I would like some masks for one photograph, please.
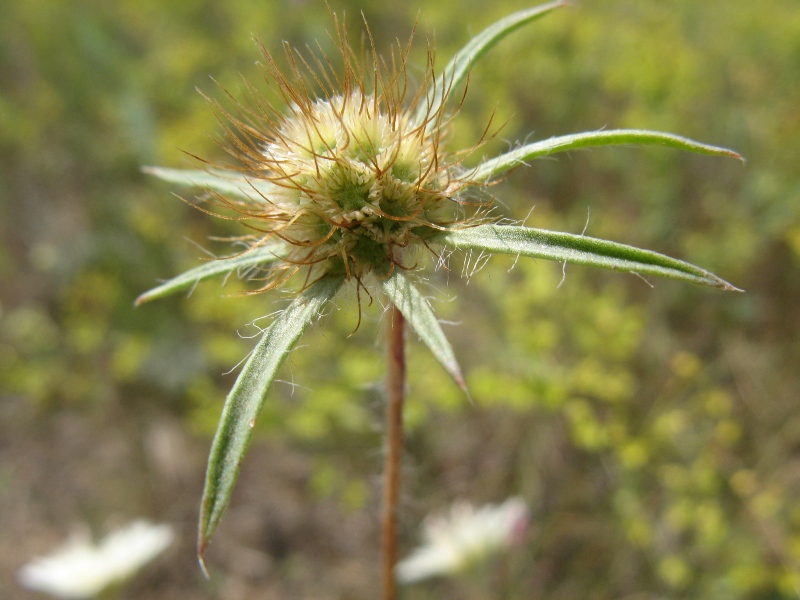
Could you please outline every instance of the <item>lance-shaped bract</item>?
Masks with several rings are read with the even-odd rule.
[[[412,328],[459,387],[466,392],[466,385],[458,363],[452,349],[427,301],[407,277],[398,271],[394,271],[390,277],[382,282],[381,287],[391,303],[399,309]]]
[[[250,355],[226,400],[213,443],[208,464],[201,508],[198,543],[198,554],[202,564],[204,552],[228,504],[244,458],[251,441],[253,430],[277,371],[291,351],[306,328],[319,317],[321,310],[335,295],[343,281],[338,278],[325,278],[311,286],[297,297],[264,331],[259,342]]]
[[[702,143],[680,136],[668,133],[646,130],[622,129],[580,133],[555,137],[521,146],[499,156],[484,162],[467,175],[469,180],[477,182],[487,182],[500,175],[535,158],[572,150],[610,145],[659,145],[708,155],[734,158],[744,160],[742,156],[735,151]]]
[[[139,296],[135,301],[136,305],[173,294],[194,286],[201,281],[220,275],[228,276],[232,273],[239,273],[245,277],[252,271],[276,261],[280,258],[275,252],[281,250],[279,246],[273,244],[262,247],[255,247],[235,256],[217,258],[183,273],[171,279]]]
[[[166,181],[188,187],[203,187],[224,195],[246,201],[256,201],[260,197],[267,196],[277,191],[275,185],[256,177],[247,177],[235,171],[217,168],[210,168],[206,170],[188,169],[175,169],[160,167],[143,167],[142,171]]]
[[[430,240],[447,247],[484,252],[488,254],[508,254],[578,264],[628,272],[640,275],[653,275],[722,289],[726,291],[740,291],[734,286],[711,273],[688,263],[657,253],[609,241],[586,236],[517,226],[483,225],[459,231],[442,232]]]
[[[426,97],[426,103],[418,107],[415,117],[417,123],[429,122],[425,125],[429,128],[437,127],[437,123],[430,119],[430,115],[440,114],[442,107],[452,95],[452,91],[466,78],[472,65],[484,55],[487,51],[510,33],[558,8],[568,6],[568,1],[558,0],[546,4],[518,11],[492,24],[470,40],[449,62],[438,77],[432,78]]]

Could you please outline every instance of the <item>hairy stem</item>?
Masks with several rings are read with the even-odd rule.
[[[382,529],[383,535],[383,555],[384,600],[396,600],[397,594],[394,570],[397,559],[396,517],[400,483],[400,470],[403,440],[403,407],[405,380],[404,318],[399,309],[391,304],[386,324],[387,362],[386,448],[384,478],[384,500]]]

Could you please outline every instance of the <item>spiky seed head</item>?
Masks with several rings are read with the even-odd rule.
[[[420,119],[418,106],[429,106],[423,91],[406,102],[408,46],[399,48],[399,59],[392,55],[391,69],[372,52],[367,68],[355,58],[343,29],[337,25],[337,46],[344,63],[340,72],[322,51],[308,58],[287,48],[289,71],[285,73],[261,43],[266,81],[286,102],[286,108],[276,108],[249,83],[249,104],[238,102],[238,115],[229,114],[216,103],[227,134],[229,151],[239,160],[242,173],[255,182],[247,201],[215,195],[216,204],[230,208],[258,234],[250,237],[251,249],[269,244],[280,259],[270,270],[261,291],[280,285],[299,271],[306,271],[306,284],[330,273],[353,278],[360,284],[369,273],[386,278],[394,268],[409,269],[415,265],[415,252],[426,245],[426,237],[446,227],[478,221],[484,205],[463,201],[465,183],[459,179],[459,160],[441,149],[448,120],[442,108],[428,109]],[[426,71],[420,89],[425,91],[433,75],[433,54],[429,51]]]

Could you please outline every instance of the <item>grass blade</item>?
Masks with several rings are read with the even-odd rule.
[[[451,346],[427,301],[413,285],[410,280],[396,268],[390,277],[382,282],[382,287],[389,299],[401,312],[406,320],[429,349],[437,360],[460,388],[467,393],[466,385],[458,363],[456,359]]]
[[[598,267],[644,275],[654,275],[722,289],[728,291],[742,291],[715,275],[691,264],[650,251],[586,236],[517,226],[483,225],[467,229],[437,234],[431,241],[459,249],[518,255]]]
[[[229,502],[246,452],[250,444],[254,426],[278,370],[304,331],[319,315],[321,310],[334,296],[344,281],[339,278],[325,278],[313,285],[297,297],[272,323],[266,330],[245,364],[226,400],[210,453],[201,507],[198,540],[198,556],[202,565],[205,551]]]
[[[468,175],[468,180],[482,182],[489,180],[534,158],[576,149],[601,146],[633,144],[638,145],[660,145],[709,155],[730,157],[743,160],[742,156],[731,150],[702,143],[683,137],[667,133],[645,130],[623,129],[580,133],[556,137],[525,145],[484,162]]]

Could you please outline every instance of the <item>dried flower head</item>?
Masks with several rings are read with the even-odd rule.
[[[445,151],[447,129],[460,104],[462,86],[473,63],[507,34],[568,3],[559,0],[510,14],[475,36],[440,72],[430,51],[421,87],[410,94],[407,68],[410,46],[400,46],[387,63],[376,54],[371,36],[367,60],[357,61],[342,27],[336,26],[340,67],[321,50],[308,56],[286,49],[288,69],[285,73],[264,46],[266,82],[283,102],[277,107],[249,83],[247,100],[233,117],[214,101],[227,137],[227,150],[239,161],[237,167],[184,170],[150,167],[146,171],[163,179],[206,190],[199,200],[211,202],[213,213],[243,222],[251,233],[235,240],[248,246],[244,252],[217,259],[178,276],[139,297],[137,304],[189,288],[207,278],[234,273],[260,282],[256,292],[277,287],[298,273],[303,277],[298,295],[272,322],[249,357],[227,399],[211,451],[201,512],[199,551],[202,555],[229,501],[255,423],[278,369],[301,335],[346,283],[356,282],[356,289],[388,298],[459,386],[466,387],[454,353],[431,309],[405,272],[417,267],[417,249],[426,249],[436,256],[460,250],[541,258],[675,279],[734,291],[735,287],[703,269],[660,254],[586,236],[532,228],[490,220],[480,191],[514,168],[538,157],[585,147],[619,144],[656,144],[713,155],[741,158],[737,153],[667,133],[642,130],[608,130],[572,134],[526,144],[467,169],[460,161],[473,150]]]

